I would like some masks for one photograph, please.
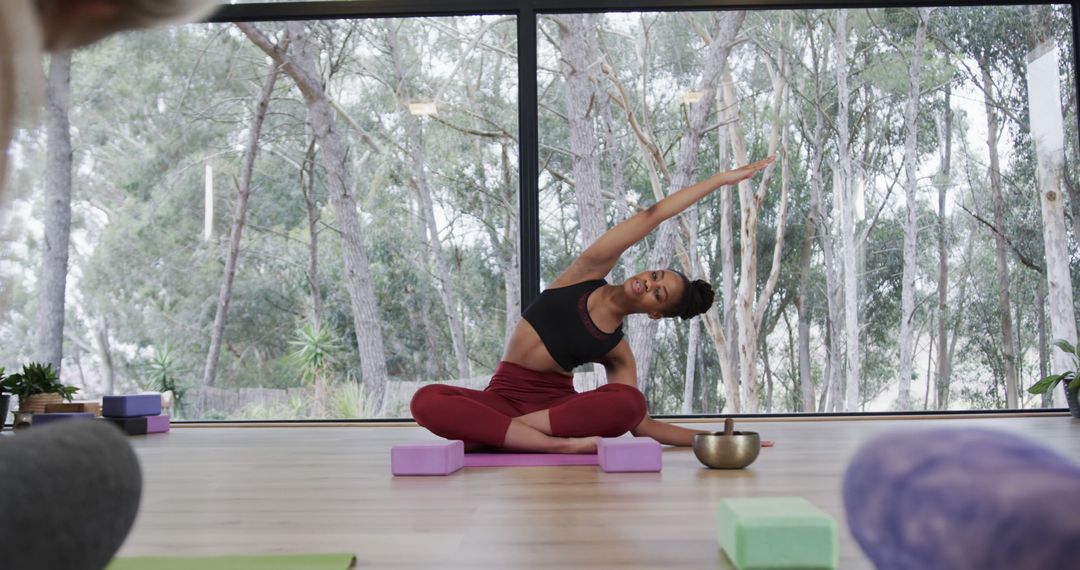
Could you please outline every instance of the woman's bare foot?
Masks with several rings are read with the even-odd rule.
[[[563,441],[557,450],[558,453],[588,454],[597,453],[598,444],[601,439],[598,435],[593,437],[573,438],[561,438]]]
[[[596,453],[600,437],[567,438],[563,437],[555,437],[545,434],[533,427],[515,418],[511,422],[504,438],[503,448],[510,450],[550,453],[568,453],[583,454]]]

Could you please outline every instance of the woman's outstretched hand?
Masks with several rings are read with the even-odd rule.
[[[733,185],[748,179],[774,162],[776,155],[772,155],[766,158],[723,173],[722,176],[722,185]]]

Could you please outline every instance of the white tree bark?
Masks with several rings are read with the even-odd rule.
[[[777,280],[784,234],[783,229],[787,194],[786,177],[782,182],[782,192],[777,223],[777,239],[775,243],[772,269],[759,297],[757,267],[757,234],[761,208],[775,168],[771,166],[764,171],[756,191],[749,180],[738,184],[740,215],[740,268],[736,307],[736,320],[738,328],[739,363],[739,377],[743,392],[742,406],[745,411],[755,414],[760,408],[760,388],[757,376],[758,338],[762,317]],[[779,70],[770,67],[774,96],[772,108],[775,116],[768,143],[768,154],[775,155],[781,135],[786,145],[787,135],[784,113],[787,86],[784,78],[787,66],[785,62]],[[735,163],[742,164],[749,162],[745,141],[738,128],[738,122],[734,121],[727,124]],[[732,82],[724,82],[722,87],[726,107],[738,110],[738,103]],[[787,155],[782,151],[780,159],[785,176],[787,168]]]
[[[685,415],[693,414],[693,409],[697,361],[699,349],[701,326],[701,319],[694,318],[690,320],[690,329],[688,337],[688,348],[684,379],[684,387],[681,405],[681,413]],[[698,211],[694,209],[687,213],[687,225],[689,230],[688,247],[690,254],[686,256],[689,266],[689,279],[692,281],[701,277],[700,266],[694,253],[697,252],[698,244]]]
[[[809,288],[810,265],[814,242],[817,238],[819,213],[821,209],[821,174],[824,140],[824,121],[819,104],[815,104],[815,122],[810,143],[811,152],[810,163],[811,177],[810,175],[811,194],[808,214],[806,219],[804,240],[800,253],[800,268],[799,289],[796,299],[798,319],[798,359],[802,412],[809,413],[816,411],[816,401],[811,370],[810,337],[812,323],[807,304],[806,293]]]
[[[1027,73],[1031,132],[1037,156],[1037,176],[1040,196],[1046,264],[1047,293],[1052,335],[1054,339],[1064,339],[1075,345],[1077,338],[1074,303],[1069,265],[1069,259],[1062,190],[1062,179],[1064,171],[1064,134],[1058,73],[1058,53],[1055,45],[1049,43],[1038,46],[1029,56]],[[1072,357],[1055,348],[1052,352],[1053,374],[1073,368]],[[1066,406],[1063,390],[1055,390],[1053,396],[1055,406]]]
[[[937,294],[938,292],[937,373],[935,395],[947,392],[951,374],[951,362],[948,341],[951,318],[948,300],[949,274],[948,251],[946,239],[946,202],[951,172],[952,144],[952,125],[951,88],[946,84],[944,99],[945,115],[939,126],[941,131],[939,138],[943,141],[941,155],[941,164],[937,182],[938,206],[938,225],[937,229],[938,267]],[[924,402],[924,409],[928,408],[928,402]]]
[[[918,20],[909,68],[909,89],[904,111],[905,129],[904,169],[905,175],[906,216],[903,224],[904,234],[903,266],[901,300],[901,317],[899,339],[898,408],[903,411],[911,409],[911,388],[913,368],[913,323],[915,304],[915,284],[917,269],[918,222],[917,185],[917,173],[918,157],[917,153],[918,131],[917,117],[921,90],[921,69],[926,37],[928,9],[917,9],[916,13]]]
[[[562,54],[560,67],[565,81],[565,106],[569,127],[570,149],[572,156],[573,184],[576,198],[582,250],[586,248],[606,231],[605,200],[601,194],[598,143],[594,122],[596,79],[600,61],[596,38],[598,20],[596,14],[568,14],[556,18],[560,37],[559,48]]]
[[[718,17],[700,81],[695,89],[704,93],[703,101],[711,101],[734,40],[746,16],[746,12],[726,12]],[[703,134],[706,128],[706,121],[710,113],[709,105],[699,103],[690,108],[690,121],[688,129],[680,143],[675,169],[670,180],[670,188],[677,190],[689,185],[692,180]],[[658,322],[641,315],[629,318],[629,333],[631,348],[635,356],[638,381],[644,387],[648,386],[655,351],[654,342]],[[674,247],[677,221],[673,219],[661,224],[658,237],[649,256],[648,266],[652,268],[663,268],[671,263]]]
[[[33,361],[51,364],[58,373],[62,362],[66,286],[71,219],[72,169],[72,150],[69,118],[70,92],[71,52],[64,52],[51,55],[47,81],[45,222],[44,227],[44,251],[38,279],[38,302],[34,323]]]
[[[823,251],[827,298],[828,328],[826,381],[827,385],[823,390],[822,397],[825,401],[827,407],[821,407],[820,411],[840,412],[844,410],[843,393],[843,385],[846,339],[844,334],[842,261],[837,258],[843,253],[837,254],[838,231],[834,230],[828,216],[840,208],[835,204],[826,211],[824,203],[818,202],[822,205],[821,218],[822,222],[821,241]],[[833,172],[833,196],[836,202],[841,201],[842,195],[840,188],[839,175],[834,165]],[[822,192],[824,182],[816,185]],[[816,187],[812,181],[811,188]]]
[[[825,342],[826,354],[823,383],[816,407],[817,412],[837,411],[841,408],[839,394],[843,358],[843,337],[838,331],[842,325],[841,308],[841,281],[838,273],[835,249],[836,237],[832,220],[833,205],[825,199],[825,179],[824,175],[825,149],[823,98],[820,82],[815,80],[814,93],[814,109],[815,121],[811,144],[810,178],[811,204],[816,220],[816,236],[821,248],[823,257],[823,270],[826,288],[826,308],[827,312]],[[818,60],[815,52],[814,68],[816,77],[825,77],[827,64],[825,59]],[[799,349],[806,352],[806,374],[809,374],[809,346]],[[808,337],[809,323],[800,322],[800,331],[806,328]],[[838,175],[833,168],[834,188]],[[807,340],[800,340],[801,346],[809,344]],[[806,411],[815,411],[813,406]]]
[[[501,153],[502,185],[505,198],[505,205],[509,213],[504,237],[502,241],[504,254],[500,259],[503,259],[503,271],[506,294],[506,314],[504,334],[504,346],[508,343],[517,324],[520,319],[522,309],[521,302],[519,243],[519,221],[516,208],[510,206],[509,202],[512,197],[516,195],[512,178],[511,167],[512,160],[509,154],[508,144],[503,144]]]
[[[720,224],[721,278],[721,318],[720,325],[726,341],[718,344],[717,353],[721,363],[721,378],[725,392],[726,400],[732,406],[735,413],[741,412],[742,406],[739,379],[738,330],[735,311],[736,307],[735,263],[733,225],[733,201],[732,192],[723,190],[720,194],[721,219]],[[723,96],[732,80],[729,70],[725,69],[722,86],[718,99],[722,124],[738,121],[736,110],[726,103]],[[722,127],[718,130],[718,144],[720,148],[720,169],[728,168],[730,164],[728,158],[731,146],[730,141],[730,129]]]
[[[846,355],[844,411],[857,411],[860,406],[860,360],[858,310],[857,244],[855,238],[854,179],[851,161],[850,134],[848,114],[850,93],[847,74],[847,47],[848,37],[847,24],[848,10],[839,10],[837,16],[834,50],[838,102],[836,127],[838,135],[838,172],[840,211],[840,230],[841,234],[844,308],[844,332]]]

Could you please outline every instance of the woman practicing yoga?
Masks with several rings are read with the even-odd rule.
[[[596,240],[526,309],[511,336],[502,359],[487,388],[482,391],[438,384],[422,387],[412,398],[411,411],[417,423],[443,438],[463,440],[468,449],[487,446],[529,451],[576,453],[595,453],[599,437],[616,437],[630,431],[636,436],[648,436],[664,444],[690,446],[696,431],[653,420],[647,414],[645,398],[638,389],[634,356],[622,330],[622,321],[628,314],[643,313],[654,319],[679,316],[686,320],[706,311],[713,302],[712,286],[701,280],[690,282],[683,274],[669,269],[648,271],[632,276],[620,285],[608,285],[605,279],[623,253],[659,225],[719,188],[746,180],[773,162],[773,156],[734,170],[723,172],[678,191],[613,227]],[[572,369],[587,362],[599,362],[606,368],[608,384],[594,390],[578,394],[573,387]]]

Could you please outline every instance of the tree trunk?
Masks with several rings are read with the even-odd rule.
[[[1002,351],[1005,367],[1006,408],[1016,409],[1018,405],[1017,388],[1016,351],[1012,328],[1010,292],[1010,279],[1008,265],[1008,245],[1003,234],[1006,230],[1005,219],[1005,203],[1001,178],[998,145],[999,123],[994,95],[994,86],[988,62],[978,60],[985,94],[984,105],[987,118],[987,143],[989,151],[991,192],[993,207],[993,222],[998,231],[994,232],[996,271],[998,291],[998,314],[1002,340]]]
[[[901,317],[899,337],[899,364],[898,385],[899,389],[898,408],[902,411],[911,409],[911,385],[913,370],[913,325],[915,305],[915,284],[917,269],[918,211],[917,197],[918,129],[917,118],[921,88],[920,76],[926,36],[928,9],[920,9],[916,11],[918,21],[909,70],[909,90],[904,112],[905,126],[905,141],[904,160],[906,216],[903,226],[904,232],[903,267],[901,301]]]
[[[825,200],[824,156],[825,152],[823,97],[819,82],[815,80],[814,99],[815,124],[812,145],[813,157],[810,164],[811,207],[818,226],[816,234],[822,250],[826,293],[826,309],[825,338],[826,358],[823,383],[816,407],[817,412],[839,411],[839,392],[843,353],[842,338],[837,329],[841,326],[840,305],[841,289],[837,269],[834,241],[835,236],[832,224],[832,205]],[[800,331],[806,327],[806,341],[799,341],[805,348],[809,359],[808,337],[809,323],[804,323],[800,319]],[[816,77],[824,77],[825,73],[819,69],[820,62],[815,59],[814,68]],[[837,175],[834,169],[833,175],[834,187]],[[808,373],[810,365],[807,361],[806,368]],[[814,411],[814,407],[807,410]]]
[[[321,329],[323,304],[318,272],[319,238],[318,226],[320,215],[317,199],[315,195],[315,140],[311,141],[301,171],[301,188],[303,195],[308,226],[308,260],[307,277],[311,301],[311,321],[316,329]]]
[[[847,49],[848,34],[847,29],[848,10],[838,10],[835,38],[835,66],[838,102],[837,116],[838,148],[838,180],[840,205],[844,309],[844,333],[846,353],[844,411],[857,411],[860,407],[860,361],[857,282],[857,257],[855,238],[854,184],[850,153],[849,100]]]
[[[387,375],[379,312],[372,282],[364,235],[353,191],[354,183],[353,174],[348,166],[348,156],[335,123],[335,112],[330,100],[324,91],[318,72],[316,47],[312,45],[302,23],[293,21],[286,24],[286,31],[290,40],[292,53],[287,53],[274,45],[250,23],[236,24],[258,47],[283,66],[285,70],[294,80],[304,96],[308,112],[308,120],[319,144],[327,177],[326,181],[337,224],[341,233],[345,284],[349,294],[361,363],[362,378],[375,409],[383,411]]]
[[[51,55],[47,81],[46,137],[47,141],[44,240],[44,250],[38,281],[38,303],[34,323],[33,360],[51,364],[59,374],[63,353],[63,335],[65,312],[65,300],[71,218],[72,174],[72,150],[69,117],[70,95],[71,52],[64,52]]]
[[[766,335],[760,335],[758,339],[760,345],[759,350],[762,360],[766,389],[765,403],[766,403],[765,413],[772,414],[773,412],[774,380],[769,357],[769,352],[768,348],[764,342]]]
[[[623,162],[619,152],[619,136],[616,129],[616,125],[612,110],[612,97],[598,82],[595,87],[602,128],[604,153],[611,178],[609,185],[614,197],[613,201],[615,214],[614,226],[632,216],[626,195],[626,186]],[[628,268],[633,267],[633,254],[627,259],[621,259],[611,274],[613,282],[624,282],[633,272]]]
[[[1052,336],[1056,339],[1064,339],[1075,345],[1077,338],[1072,282],[1070,276],[1070,261],[1062,195],[1062,180],[1064,169],[1064,139],[1058,70],[1058,51],[1051,41],[1036,48],[1028,58],[1028,87],[1031,133],[1035,145],[1046,263],[1046,283]],[[1055,373],[1073,368],[1072,356],[1055,349],[1052,357]],[[1052,397],[1058,406],[1066,405],[1062,390],[1056,390]]]
[[[810,359],[810,338],[811,320],[805,292],[809,287],[810,262],[812,254],[812,245],[816,231],[815,222],[817,204],[811,203],[808,215],[805,224],[805,233],[800,252],[800,264],[799,291],[795,300],[798,319],[798,341],[797,345],[798,373],[800,387],[801,407],[799,411],[806,412],[813,412],[815,399]]]
[[[101,367],[101,374],[105,381],[106,387],[106,395],[111,395],[115,394],[115,374],[108,337],[108,320],[103,316],[94,330],[95,344]]]
[[[1037,321],[1038,325],[1039,367],[1039,378],[1043,378],[1050,374],[1049,369],[1050,358],[1049,351],[1049,341],[1047,330],[1046,308],[1048,301],[1048,286],[1045,280],[1039,280],[1037,289],[1036,306],[1038,313]],[[1049,391],[1042,394],[1040,406],[1043,408],[1049,408],[1054,406],[1053,395]]]
[[[698,347],[700,341],[701,319],[692,319],[690,323],[690,329],[688,339],[688,349],[684,380],[684,387],[682,400],[681,413],[685,415],[690,415],[694,413],[694,393]]]
[[[768,281],[759,293],[757,289],[758,278],[757,235],[762,204],[774,170],[773,165],[766,169],[755,192],[750,181],[743,181],[738,186],[740,213],[740,256],[741,262],[738,285],[736,316],[739,334],[739,378],[744,391],[743,407],[747,412],[756,413],[760,405],[760,388],[757,377],[758,339],[763,314],[773,291],[780,265],[787,192],[787,177],[788,159],[786,151],[788,135],[783,111],[786,98],[786,63],[782,63],[779,70],[770,68],[773,84],[774,97],[772,108],[775,118],[769,135],[768,154],[776,154],[778,138],[783,137],[783,147],[780,157],[782,172],[780,211],[777,217],[777,237],[774,247],[773,264]],[[737,122],[730,122],[728,126],[734,161],[739,164],[750,162],[744,139],[737,129]],[[738,110],[738,105],[732,83],[725,81],[722,87],[726,106]]]
[[[420,216],[425,228],[423,234],[435,266],[436,276],[435,288],[439,295],[447,321],[457,365],[458,378],[468,378],[472,375],[458,297],[453,288],[453,280],[446,254],[443,249],[435,216],[431,189],[426,174],[426,159],[419,121],[405,110],[404,117],[414,173],[414,186],[420,211]]]
[[[395,69],[394,83],[397,87],[397,94],[401,118],[404,125],[406,138],[405,145],[412,171],[411,181],[417,196],[421,219],[426,230],[427,245],[435,266],[435,288],[439,295],[447,321],[457,365],[458,378],[469,378],[472,374],[458,298],[454,288],[447,256],[443,249],[434,213],[433,194],[427,174],[426,148],[420,120],[409,111],[408,105],[413,96],[408,86],[408,75],[403,61],[398,34],[394,26],[387,26],[387,35],[389,50]]]
[[[790,316],[787,311],[782,311],[781,316],[785,325],[788,343],[788,350],[785,375],[791,379],[791,386],[788,392],[791,406],[790,411],[785,406],[784,411],[804,412],[808,411],[803,406],[798,354],[798,349],[795,331],[792,327]],[[767,338],[763,340],[766,345],[764,350],[768,350]],[[796,291],[794,301],[798,298]]]
[[[932,313],[930,316],[929,332],[928,355],[927,373],[924,394],[924,401],[922,409],[926,412],[931,390],[930,389],[932,382],[932,362],[934,355],[935,336],[934,323],[934,316]],[[942,360],[943,354],[939,355],[938,361]]]
[[[839,391],[843,352],[842,339],[837,329],[841,326],[840,305],[841,288],[836,266],[834,241],[835,237],[830,220],[831,205],[824,200],[824,177],[823,173],[824,139],[822,132],[824,127],[824,119],[818,95],[815,111],[814,158],[811,162],[810,181],[811,201],[815,208],[815,216],[819,220],[820,230],[817,235],[822,251],[824,264],[823,269],[826,287],[826,333],[825,337],[826,357],[825,374],[822,388],[817,407],[817,412],[839,411]],[[835,182],[837,176],[834,171],[833,176]]]
[[[948,391],[951,373],[951,362],[947,357],[950,319],[948,299],[949,274],[948,253],[946,234],[948,220],[946,214],[946,202],[951,172],[952,136],[951,86],[946,84],[944,98],[945,114],[943,131],[940,137],[944,142],[940,169],[937,182],[938,198],[938,225],[937,229],[938,265],[939,271],[937,285],[938,304],[937,361],[937,394]]]
[[[974,237],[976,220],[972,219],[965,251],[964,264],[961,274],[960,288],[956,297],[958,303],[955,311],[950,311],[952,318],[955,322],[960,322],[963,317],[967,298],[967,290],[970,279],[970,267],[974,257]],[[945,368],[949,373],[944,376],[946,382],[938,385],[936,395],[937,404],[934,408],[947,411],[949,405],[951,390],[950,380],[951,374],[951,366],[955,353],[956,344],[961,335],[953,334],[950,340],[947,354],[938,357],[946,359]]]
[[[733,228],[733,201],[732,192],[723,189],[720,193],[720,226],[721,288],[721,325],[726,341],[717,350],[718,356],[725,365],[721,367],[726,400],[732,404],[736,413],[742,411],[739,376],[738,328],[736,318],[736,305],[735,262]],[[730,168],[731,162],[728,158],[731,147],[730,129],[722,127],[718,129],[718,143],[720,149],[719,169]],[[723,90],[719,90],[718,105],[721,110],[720,117],[721,124],[738,121],[736,110],[725,102]],[[731,81],[730,70],[725,70],[723,80],[726,84]]]
[[[820,109],[820,100],[815,106],[815,121],[811,143],[812,156],[810,160],[810,173],[811,197],[805,225],[805,232],[800,254],[799,290],[795,301],[798,315],[798,361],[801,392],[802,412],[812,413],[816,410],[814,388],[811,367],[810,341],[811,319],[806,297],[806,293],[809,288],[810,266],[814,241],[817,237],[817,222],[822,205],[821,186],[824,139],[824,119]],[[823,224],[827,233],[827,220]]]
[[[725,65],[735,38],[746,16],[746,12],[724,12],[718,18],[697,90],[705,93],[704,101],[711,101],[722,70]],[[702,136],[706,128],[706,121],[710,113],[709,105],[698,103],[691,108],[689,126],[680,143],[675,169],[670,180],[670,188],[677,190],[689,185],[696,165]],[[631,348],[636,358],[637,377],[640,384],[646,391],[651,381],[650,374],[655,354],[654,341],[658,322],[641,315],[634,315],[629,320],[629,333]],[[661,268],[669,266],[674,252],[676,220],[672,219],[661,224],[658,237],[650,254],[648,263],[650,268]]]
[[[521,316],[521,280],[519,249],[519,220],[516,209],[508,208],[507,225],[503,241],[504,247],[504,282],[506,294],[506,315],[504,331],[504,346],[508,343]],[[502,172],[504,199],[507,204],[516,195],[511,173],[511,160],[507,143],[503,144],[501,155]]]
[[[495,251],[494,257],[503,278],[506,311],[502,347],[507,344],[520,317],[521,308],[520,285],[520,268],[518,259],[518,216],[512,204],[515,197],[510,155],[507,142],[501,142],[500,147],[500,171],[501,183],[497,203],[493,205],[489,194],[484,192],[478,193],[484,220],[499,220],[497,211],[505,212],[506,226],[502,234],[498,232],[494,223],[483,224]]]
[[[586,248],[606,231],[605,204],[600,188],[600,178],[598,144],[592,113],[595,108],[595,73],[598,68],[599,51],[596,45],[597,14],[567,14],[557,18],[560,39],[559,48],[562,54],[560,65],[565,82],[565,106],[569,127],[570,150],[572,157],[573,184],[576,198],[582,250]]]
[[[438,380],[442,374],[442,367],[441,358],[434,356],[440,354],[439,345],[439,333],[434,319],[429,317],[434,313],[433,304],[429,295],[424,292],[418,292],[418,310],[414,318],[419,320],[425,344],[425,354],[421,356],[425,378],[429,381]],[[427,246],[428,241],[425,218],[422,212],[422,207],[418,202],[417,207],[421,212],[410,211],[411,220],[407,223],[416,234],[417,243],[422,245],[416,249],[414,262],[417,267],[427,268],[431,267],[431,248]]]
[[[725,357],[728,344],[720,318],[717,306],[715,304],[701,316],[707,333],[712,341],[713,347],[717,354],[720,370],[721,382],[724,388],[724,394],[720,394],[720,385],[716,389],[716,396],[717,400],[716,411],[718,413],[729,405],[734,408],[733,412],[737,413],[741,408],[740,398],[736,374],[732,371],[730,358]],[[724,405],[720,405],[720,398],[724,397]]]
[[[258,153],[262,125],[264,120],[278,75],[277,63],[273,63],[255,103],[241,166],[240,177],[237,183],[237,196],[223,275],[218,298],[207,357],[204,369],[203,386],[214,386],[228,310],[238,261],[241,237],[246,218],[248,201],[252,190],[251,186],[255,159]]]

